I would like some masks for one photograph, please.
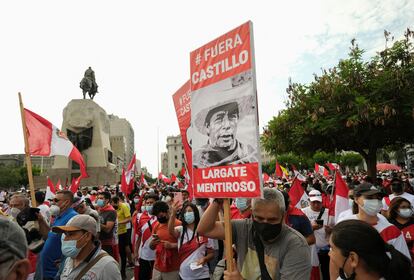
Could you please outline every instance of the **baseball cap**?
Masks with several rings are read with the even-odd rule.
[[[309,193],[309,199],[311,202],[316,201],[322,202],[322,196],[321,192],[320,192],[317,190],[311,190]]]
[[[58,233],[70,232],[75,231],[83,230],[92,233],[93,237],[97,235],[97,224],[95,220],[95,219],[88,215],[79,214],[70,219],[66,225],[64,226],[57,226],[52,228],[52,231]]]
[[[382,195],[382,192],[377,188],[373,185],[369,183],[364,182],[364,183],[357,185],[354,190],[354,195],[356,196],[367,195],[371,195],[378,194]]]
[[[20,259],[26,258],[27,254],[28,247],[26,237],[24,232],[22,228],[15,222],[3,217],[0,217],[0,259],[6,255],[9,256],[11,252],[15,256],[16,256]]]

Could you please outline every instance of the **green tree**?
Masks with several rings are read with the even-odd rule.
[[[314,75],[314,80],[308,84],[290,83],[287,90],[288,94],[287,108],[283,110],[269,122],[263,134],[262,141],[266,150],[274,154],[289,152],[308,155],[319,150],[328,152],[343,151],[356,151],[366,160],[369,176],[375,176],[376,168],[377,150],[388,145],[412,143],[414,139],[414,69],[413,32],[407,28],[404,39],[397,41],[366,62],[362,58],[363,52],[353,39],[348,58],[340,61],[334,68],[322,70],[322,75]],[[386,32],[386,45],[390,42],[390,34]]]
[[[343,166],[345,166],[354,169],[354,168],[362,163],[363,159],[361,155],[357,153],[351,152],[347,152],[349,153],[345,153],[339,156],[339,160],[338,162]]]

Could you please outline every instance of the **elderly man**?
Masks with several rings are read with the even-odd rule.
[[[81,214],[74,217],[64,226],[52,227],[54,233],[62,234],[62,244],[61,249],[66,258],[60,275],[60,279],[94,279],[98,280],[111,279],[121,279],[121,275],[116,261],[109,255],[101,249],[100,243],[97,238],[97,223],[94,218],[88,215]]]
[[[236,269],[232,272],[225,271],[226,279],[265,279],[263,275],[268,275],[268,279],[309,279],[311,270],[310,253],[309,247],[301,234],[284,224],[285,205],[282,193],[276,189],[264,188],[264,198],[253,199],[252,204],[252,219],[235,220],[231,221],[232,225],[233,242],[236,247],[238,256]],[[221,201],[215,200],[208,208],[202,217],[198,227],[198,234],[215,239],[224,239],[225,235],[224,230],[224,224],[221,222],[216,222],[216,218],[221,208]]]
[[[205,132],[209,138],[208,143],[195,152],[193,159],[193,166],[199,168],[213,166],[219,166],[233,164],[252,162],[257,161],[256,151],[249,145],[245,145],[236,139],[237,127],[239,119],[239,108],[237,102],[231,102],[216,107],[210,110],[205,118],[203,132]]]
[[[45,240],[46,240],[43,248],[41,252],[41,257],[43,268],[43,279],[53,279],[57,273],[59,264],[61,261],[62,256],[61,245],[61,236],[51,231],[48,225],[41,214],[38,214],[39,228],[40,232]],[[53,201],[54,204],[50,207],[56,209],[55,211],[57,214],[52,226],[62,226],[66,225],[68,221],[78,213],[71,208],[73,201],[73,192],[64,190],[66,191],[58,191]]]
[[[15,220],[20,212],[26,208],[30,207],[29,204],[29,200],[25,195],[21,194],[16,194],[11,197],[9,205],[11,209],[10,210],[10,214],[13,218]]]
[[[20,280],[26,280],[30,269],[30,264],[27,258],[27,252],[28,250],[25,233],[16,223],[4,217],[0,217],[0,279],[3,280],[15,279]]]

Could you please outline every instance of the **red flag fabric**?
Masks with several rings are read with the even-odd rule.
[[[160,172],[158,178],[158,179],[163,181],[163,182],[167,184],[171,182],[170,178],[166,177],[162,172]]]
[[[302,187],[301,183],[304,182],[295,177],[292,183],[292,185],[290,189],[288,194],[291,202],[290,204],[294,207],[301,209],[307,206],[308,204],[308,196],[305,191]]]
[[[171,182],[176,182],[177,178],[175,174],[173,172],[171,175]]]
[[[329,172],[324,166],[320,165],[319,166],[316,162],[315,165],[315,167],[314,168],[316,173],[318,173],[323,176],[325,177],[329,176]]]
[[[77,178],[72,178],[72,182],[70,188],[69,188],[72,193],[76,193],[78,191],[80,184],[81,178],[82,180],[82,175],[81,175]]]
[[[66,135],[51,123],[42,117],[27,109],[24,109],[24,113],[30,151],[30,155],[49,156],[60,155],[68,157],[79,164],[82,177],[86,178],[88,175],[86,171],[86,166],[83,157],[79,151],[66,136]]]
[[[136,155],[134,154],[128,166],[126,171],[123,170],[121,181],[121,188],[122,192],[128,195],[132,192],[133,189],[135,169],[136,159]]]
[[[267,173],[263,172],[262,174],[264,183],[265,182],[268,182],[270,177]]]
[[[180,172],[180,175],[183,176],[184,176],[184,175],[186,171],[185,167],[183,166]]]
[[[347,210],[351,208],[348,201],[348,195],[349,189],[340,172],[336,170],[335,179],[335,184],[333,192],[333,198],[331,204],[330,202],[329,214],[330,216],[334,216],[335,218],[335,222],[337,222],[340,213]]]
[[[63,190],[63,188],[61,184],[60,179],[58,179],[58,181],[55,187],[55,189],[56,191]]]
[[[332,163],[328,162],[327,164],[326,162],[326,166],[328,166],[329,170],[334,171],[339,169],[339,165],[336,163]]]
[[[147,181],[146,181],[144,173],[141,173],[141,176],[140,181],[141,185],[148,185]]]
[[[283,177],[283,173],[284,174],[277,160],[276,163],[275,170],[276,176],[281,177]]]
[[[53,199],[56,193],[55,186],[54,187],[53,183],[49,177],[47,177],[47,186],[46,190],[45,199],[46,201],[50,199]]]

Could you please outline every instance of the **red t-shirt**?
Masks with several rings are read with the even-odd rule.
[[[178,252],[177,248],[173,249],[168,249],[164,248],[164,244],[161,242],[156,247],[156,257],[154,265],[154,268],[161,272],[167,272],[178,271],[180,267],[180,261],[178,257]],[[171,243],[177,243],[177,239],[169,233],[168,227],[168,223],[162,224],[157,221],[154,224],[152,232],[153,234],[157,234],[160,240],[163,241],[167,241]],[[181,222],[178,220],[175,221],[175,226],[181,225]]]

